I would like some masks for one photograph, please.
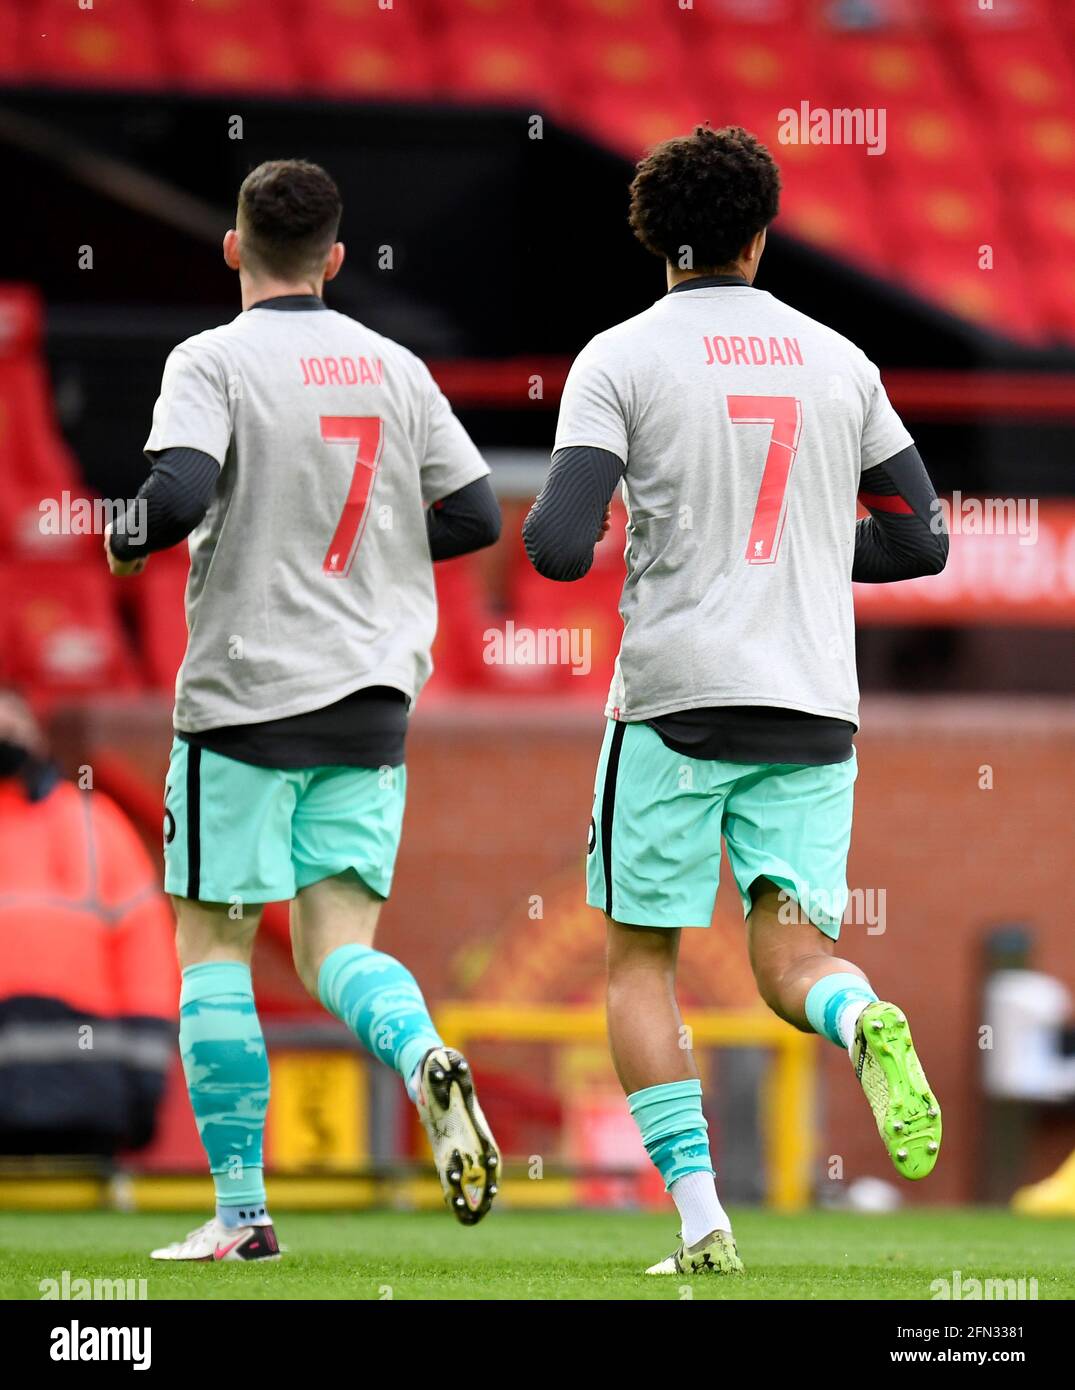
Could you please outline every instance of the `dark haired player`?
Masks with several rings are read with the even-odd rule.
[[[138,499],[148,515],[145,542],[135,545],[132,511],[104,542],[113,574],[135,573],[150,553],[190,537],[191,569],[186,598],[189,639],[176,690],[175,729],[165,800],[165,884],[175,903],[182,983],[180,1046],[191,1102],[216,1187],[217,1214],[189,1237],[152,1254],[170,1260],[255,1260],[279,1255],[263,1184],[262,1139],[269,1093],[268,1063],[251,987],[250,958],[263,903],[290,899],[294,962],[304,985],[378,1058],[398,1071],[426,1126],[447,1202],[462,1223],[473,1224],[487,1212],[496,1190],[500,1157],[476,1100],[467,1062],[439,1039],[414,976],[398,961],[372,947],[380,905],[389,893],[405,804],[404,744],[409,708],[428,676],[436,617],[432,562],[490,545],[499,534],[499,513],[486,466],[422,363],[411,352],[323,304],[322,287],[342,266],[339,193],[324,169],[302,161],[274,161],[255,168],[240,188],[236,228],[224,237],[224,260],[239,276],[243,311],[234,321],[179,344],[168,359],[146,449],[153,469]]]
[[[605,713],[609,720],[597,771],[588,863],[588,902],[607,914],[608,1016],[612,1056],[645,1145],[675,1202],[682,1220],[681,1246],[649,1273],[738,1272],[742,1267],[715,1187],[698,1075],[682,1031],[675,989],[680,929],[711,924],[723,835],[746,918],[750,958],[760,994],[777,1016],[847,1048],[893,1162],[906,1178],[924,1178],[936,1163],[942,1124],[900,1009],[877,998],[859,967],[833,953],[846,903],[858,702],[851,581],[883,582],[936,573],[946,564],[947,534],[931,528],[935,495],[917,451],[887,399],[876,367],[847,339],[752,286],[779,197],[779,172],[768,151],[744,130],[702,128],[662,144],[640,163],[631,190],[630,224],[643,245],[666,262],[668,293],[649,309],[595,337],[575,361],[564,390],[550,475],[524,526],[525,543],[535,568],[553,580],[574,580],[587,573],[614,489],[622,484],[628,511],[627,574],[620,605],[625,628]],[[856,498],[872,513],[856,524]]]

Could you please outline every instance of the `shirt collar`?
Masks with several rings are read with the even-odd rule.
[[[742,275],[712,275],[695,277],[679,282],[668,291],[669,294],[691,290],[725,286],[737,286],[751,288],[748,281]]]
[[[253,304],[250,308],[264,308],[278,310],[322,310],[326,308],[323,300],[317,295],[311,294],[293,294],[273,296]]]

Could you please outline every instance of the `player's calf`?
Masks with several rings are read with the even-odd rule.
[[[881,1002],[858,966],[834,956],[835,941],[801,912],[794,917],[783,910],[787,895],[763,878],[751,885],[753,906],[749,920],[750,958],[760,993],[772,1010],[795,1027],[817,1033],[847,1050],[893,1164],[902,1175],[913,1180],[927,1176],[935,1166],[941,1142],[941,1112],[913,1046],[905,1015],[893,1004]]]
[[[266,1050],[255,1005],[249,965],[241,959],[213,959],[184,964],[180,1002],[179,1047],[193,1113],[213,1178],[217,1204],[215,1217],[183,1240],[153,1252],[153,1258],[176,1260],[259,1259],[278,1256],[279,1250],[267,1208],[263,1174],[263,1133],[269,1094],[269,1071]],[[212,944],[205,933],[219,935],[218,948],[231,945],[223,912],[192,900],[176,899],[181,954],[186,962]]]
[[[327,956],[319,970],[318,989],[322,1004],[343,1021],[373,1055],[398,1072],[417,1108],[430,1142],[446,1202],[462,1224],[475,1224],[488,1212],[497,1190],[500,1168],[499,1152],[477,1100],[470,1069],[462,1055],[445,1046],[431,1018],[418,984],[411,973],[398,960],[369,946],[354,944],[339,947]]]
[[[811,989],[806,999],[806,1011],[814,1030],[847,1051],[892,1162],[902,1176],[915,1180],[928,1176],[936,1164],[942,1136],[941,1108],[928,1082],[913,1044],[905,1015],[895,1004],[879,1000],[865,980],[853,975],[836,971],[820,978]]]

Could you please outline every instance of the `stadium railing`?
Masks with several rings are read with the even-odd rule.
[[[685,1018],[693,1048],[764,1047],[773,1050],[773,1068],[763,1096],[764,1112],[763,1138],[766,1170],[766,1201],[772,1209],[787,1211],[801,1210],[810,1203],[813,1171],[812,1137],[816,1086],[817,1056],[816,1039],[793,1029],[770,1014],[743,1010],[690,1011]],[[435,1011],[438,1029],[464,1052],[473,1041],[566,1044],[604,1042],[607,1035],[604,1009],[594,1007],[457,1002],[443,1005]]]

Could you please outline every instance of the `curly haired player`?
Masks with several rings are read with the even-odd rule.
[[[907,1178],[924,1178],[935,1166],[942,1122],[899,1007],[879,1000],[859,967],[834,953],[846,902],[858,704],[851,582],[891,582],[941,571],[949,548],[926,471],[870,360],[842,336],[753,286],[779,200],[780,174],[768,150],[742,128],[699,129],[657,147],[639,165],[631,190],[630,223],[642,245],[666,262],[668,292],[648,310],[596,336],[575,360],[563,393],[551,471],[523,529],[530,560],[548,578],[567,582],[587,573],[615,488],[621,484],[628,510],[627,575],[620,606],[625,628],[608,699],[589,836],[588,901],[608,919],[608,1029],[614,1062],[644,1143],[680,1212],[681,1245],[649,1273],[738,1272],[742,1267],[715,1185],[699,1078],[683,1035],[675,988],[680,930],[711,924],[723,837],[747,922],[750,958],[760,995],[780,1018],[847,1048],[893,1162]],[[856,523],[857,500],[871,513]]]

